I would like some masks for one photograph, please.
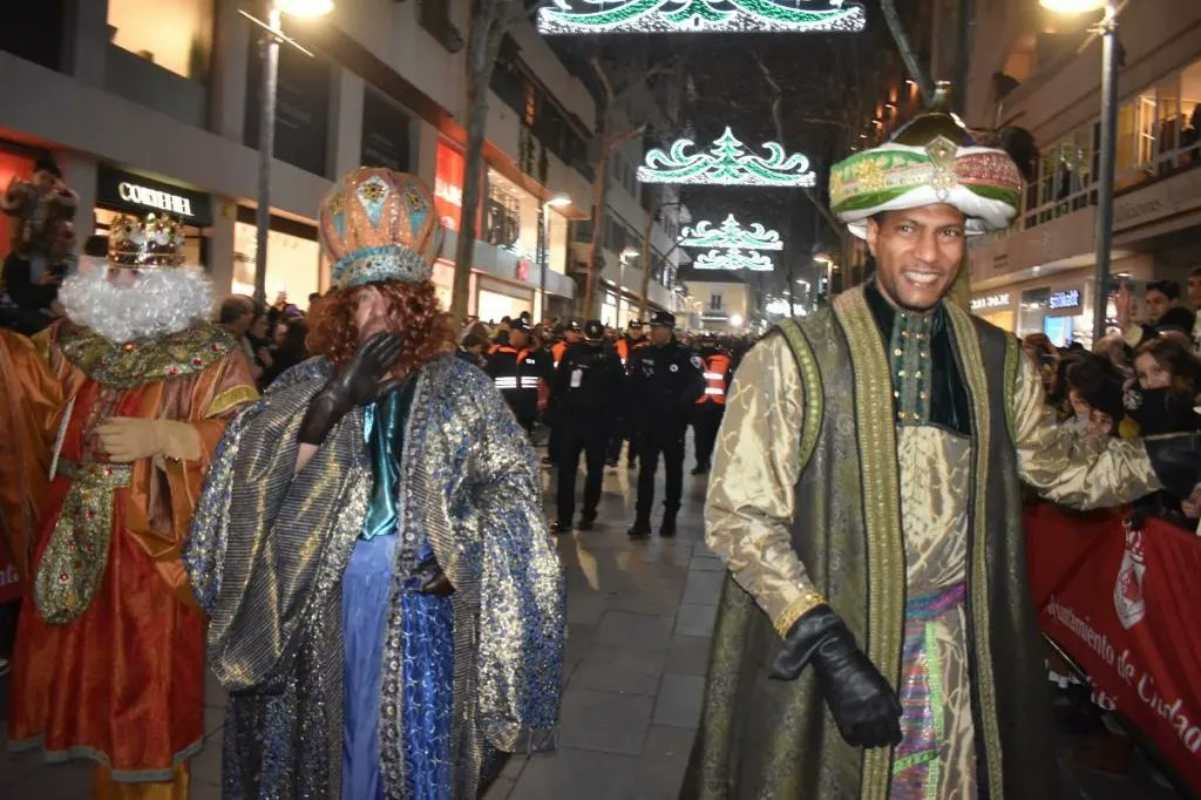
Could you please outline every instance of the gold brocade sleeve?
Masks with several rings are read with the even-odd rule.
[[[714,466],[705,506],[706,542],[726,562],[736,581],[755,598],[783,637],[802,614],[824,601],[814,587],[793,548],[789,531],[794,515],[795,488],[801,468],[800,441],[804,407],[800,373],[784,337],[773,334],[759,343],[746,355],[735,375],[717,442]]]
[[[1047,499],[1081,510],[1114,506],[1131,501],[1162,488],[1154,472],[1142,441],[1109,438],[1101,448],[1057,424],[1053,410],[1044,401],[1044,390],[1038,374],[1028,358],[1020,358],[1020,370],[1012,400],[1012,417],[1020,476]]]

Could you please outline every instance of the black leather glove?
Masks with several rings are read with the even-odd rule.
[[[794,680],[809,662],[813,663],[824,699],[845,741],[853,746],[878,747],[900,744],[902,737],[899,722],[902,710],[895,692],[870,660],[857,645],[847,626],[829,606],[823,604],[806,613],[790,629],[784,648],[773,663],[771,678]]]
[[[442,570],[435,558],[431,556],[420,564],[415,571],[415,576],[421,580],[420,592],[426,594],[445,596],[454,592],[454,586]]]
[[[1144,442],[1154,470],[1166,491],[1180,499],[1187,499],[1201,480],[1201,434],[1195,433],[1156,436],[1145,439]]]
[[[402,346],[400,337],[391,333],[379,333],[361,345],[355,354],[311,400],[299,432],[299,440],[304,444],[320,445],[337,422],[356,406],[371,402],[397,386],[401,380],[385,381],[385,377],[400,354]]]

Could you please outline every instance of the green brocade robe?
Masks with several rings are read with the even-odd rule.
[[[891,748],[863,749],[846,745],[825,705],[812,668],[790,683],[767,678],[783,636],[801,614],[828,601],[890,684],[899,688],[912,672],[906,604],[956,587],[962,599],[949,615],[927,627],[931,660],[943,745],[920,797],[1057,798],[1053,735],[1035,616],[1027,588],[1020,482],[1025,481],[1053,500],[1080,508],[1115,505],[1159,488],[1143,446],[1130,442],[1089,443],[1061,432],[1043,401],[1041,382],[1013,337],[944,301],[940,314],[942,349],[933,347],[930,319],[898,311],[890,332],[872,311],[869,285],[841,294],[828,309],[780,327],[749,352],[735,378],[719,439],[706,507],[706,539],[731,570],[720,602],[701,722],[681,798],[870,799],[914,795],[894,787],[894,774],[904,768]],[[930,414],[941,387],[943,413]],[[944,383],[931,385],[932,371]]]

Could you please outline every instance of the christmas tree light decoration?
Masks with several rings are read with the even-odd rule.
[[[718,228],[713,228],[708,221],[700,221],[693,227],[684,228],[677,243],[681,247],[702,248],[715,248],[761,250],[783,250],[783,244],[778,233],[772,230],[767,230],[761,223],[753,223],[749,230],[742,227],[731,213]]]
[[[771,258],[763,253],[735,248],[725,250],[712,250],[695,258],[692,265],[697,270],[719,270],[736,271],[740,270],[759,271],[771,271],[775,268]]]
[[[787,6],[770,0],[554,0],[554,6],[539,9],[537,28],[543,35],[609,33],[748,33],[855,32],[862,31],[867,23],[862,4],[833,0],[818,2],[799,0]]]
[[[816,175],[810,170],[809,159],[799,152],[789,156],[781,145],[775,142],[768,142],[763,145],[769,156],[761,157],[747,151],[728,126],[721,137],[716,140],[708,153],[687,153],[695,145],[691,140],[681,139],[674,142],[667,153],[658,148],[647,152],[645,165],[638,167],[637,179],[643,183],[732,185],[798,187],[810,187],[816,184]]]

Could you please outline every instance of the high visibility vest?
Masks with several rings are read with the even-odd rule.
[[[503,345],[493,349],[493,355],[500,354],[513,354],[514,358],[511,370],[506,366],[502,374],[495,375],[493,379],[495,387],[500,391],[523,390],[538,390],[540,378],[536,371],[536,364],[533,360],[534,354],[527,349],[518,350],[508,345]]]
[[[726,375],[730,368],[732,362],[729,356],[723,353],[716,353],[707,359],[704,372],[706,387],[704,393],[695,403],[702,404],[710,402],[720,405],[724,405],[726,401]]]
[[[629,342],[623,338],[617,341],[615,347],[617,353],[623,366],[627,364],[629,356]]]
[[[553,361],[554,367],[557,368],[563,357],[567,348],[567,343],[564,341],[560,341],[551,348],[551,353]]]

